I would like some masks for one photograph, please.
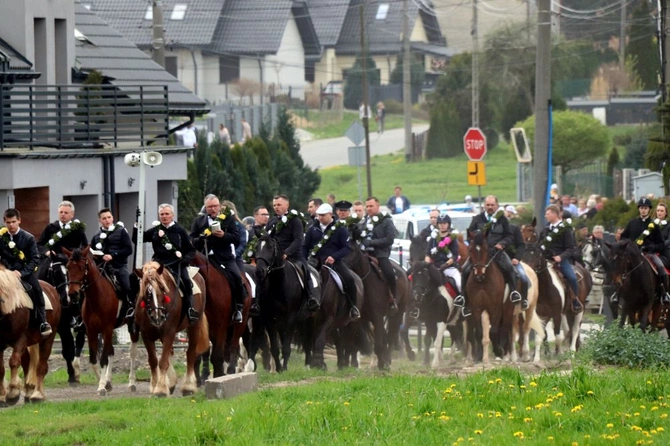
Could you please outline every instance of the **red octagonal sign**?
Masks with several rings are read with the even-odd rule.
[[[484,157],[487,151],[486,135],[478,128],[472,127],[467,130],[464,136],[464,151],[470,160],[475,161],[481,161]]]

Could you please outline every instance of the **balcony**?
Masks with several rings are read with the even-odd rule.
[[[9,147],[33,150],[39,146],[59,149],[141,147],[151,144],[167,145],[169,130],[169,106],[167,86],[124,86],[122,91],[112,85],[13,85],[1,84],[0,89],[0,152]]]

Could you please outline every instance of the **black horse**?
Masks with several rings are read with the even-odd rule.
[[[80,306],[71,302],[68,290],[68,280],[66,264],[67,260],[56,255],[44,258],[38,268],[38,279],[46,282],[55,287],[59,294],[62,308],[61,315],[57,328],[58,333],[61,341],[61,353],[66,362],[68,377],[68,383],[71,385],[78,385],[80,381],[80,357],[85,344],[85,331],[83,328],[76,333],[76,339],[73,334],[71,326],[73,319],[80,315]]]

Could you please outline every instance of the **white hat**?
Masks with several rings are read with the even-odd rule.
[[[517,214],[517,212],[516,208],[512,205],[508,205],[505,207],[505,211],[510,212],[514,214]]]
[[[316,211],[316,214],[321,215],[334,212],[333,211],[333,209],[331,205],[327,203],[322,203]]]
[[[555,183],[554,182],[551,186],[551,189],[558,189],[558,185]]]

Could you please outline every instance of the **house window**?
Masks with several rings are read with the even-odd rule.
[[[176,56],[166,56],[165,59],[165,70],[169,73],[176,78],[178,78],[178,57]]]
[[[187,8],[187,4],[176,4],[171,14],[170,19],[173,20],[184,20],[185,15]]]
[[[240,60],[239,56],[221,56],[219,59],[219,70],[220,78],[219,82],[222,84],[230,83],[240,78]]]
[[[147,8],[147,9],[144,16],[144,20],[153,20],[153,6],[151,5],[150,4]]]
[[[387,3],[382,3],[380,4],[379,4],[376,16],[376,20],[385,20],[387,16],[389,9],[389,4]]]

